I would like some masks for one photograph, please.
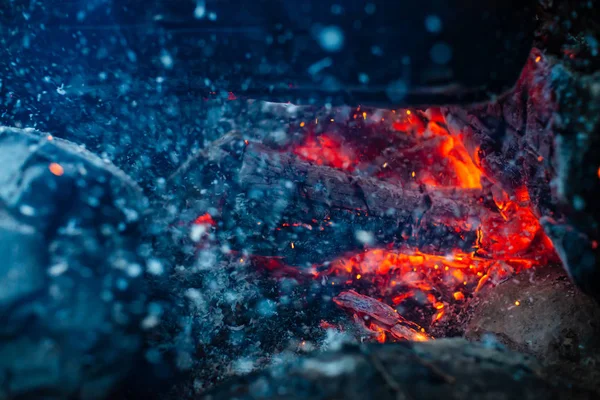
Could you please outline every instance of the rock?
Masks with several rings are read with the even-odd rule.
[[[467,326],[465,336],[471,340],[479,340],[490,334],[511,349],[535,356],[545,366],[550,370],[573,377],[580,382],[596,389],[600,389],[600,374],[593,366],[600,362],[600,308],[594,300],[580,292],[571,282],[563,270],[557,267],[548,267],[535,270],[525,271],[511,279],[485,291],[473,300],[472,317]]]
[[[588,399],[594,398],[591,393],[566,386],[557,378],[548,379],[540,374],[539,366],[526,356],[482,343],[470,343],[463,339],[441,339],[427,342],[406,342],[391,344],[348,345],[337,351],[319,353],[283,362],[261,372],[237,378],[223,384],[205,396],[206,400],[231,399],[316,399],[462,399]]]
[[[564,214],[564,218],[546,217],[541,220],[545,230],[552,241],[569,275],[582,290],[600,300],[600,249],[598,245],[599,239],[600,210],[596,205],[600,190],[599,168],[600,162],[598,156],[600,149],[600,72],[589,75],[574,73],[563,66],[556,66],[553,71],[551,83],[554,87],[559,111],[554,117],[553,128],[555,135],[553,156],[555,173],[552,182],[559,210]]]
[[[44,283],[44,268],[47,261],[43,253],[35,251],[43,246],[44,239],[40,232],[36,231],[32,226],[21,223],[7,213],[3,209],[0,213],[0,253],[3,259],[0,265],[0,285],[3,289],[0,293],[0,304],[12,303],[20,298],[30,295],[41,289]]]
[[[72,398],[93,399],[105,397],[128,373],[141,347],[143,337],[140,322],[146,312],[146,297],[143,279],[143,259],[139,253],[139,217],[146,205],[141,191],[128,177],[113,166],[75,145],[35,131],[0,127],[0,225],[0,399],[17,398],[34,398],[55,399]]]

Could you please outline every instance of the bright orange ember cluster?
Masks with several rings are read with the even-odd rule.
[[[411,146],[426,149],[427,160],[422,164],[422,168],[411,171],[414,186],[423,185],[432,191],[442,188],[460,190],[492,199],[498,209],[482,216],[479,226],[471,226],[471,221],[463,221],[459,215],[455,221],[448,221],[449,226],[469,226],[477,231],[477,239],[473,251],[468,253],[458,249],[442,254],[427,254],[415,248],[373,248],[343,257],[332,262],[326,270],[313,274],[321,280],[324,276],[334,284],[340,284],[353,289],[359,280],[363,288],[365,281],[370,283],[368,297],[350,290],[342,293],[343,301],[338,298],[335,303],[357,315],[368,316],[370,321],[366,326],[377,340],[385,341],[387,336],[398,339],[424,340],[424,328],[411,327],[413,333],[404,336],[391,328],[398,323],[390,321],[388,306],[396,313],[408,302],[420,304],[431,311],[431,325],[442,320],[449,305],[463,302],[487,284],[495,284],[521,270],[556,260],[555,253],[530,205],[529,195],[526,188],[511,188],[512,197],[481,169],[478,148],[467,149],[461,135],[451,135],[441,112],[436,109],[430,109],[423,113],[407,110],[394,111],[385,117],[392,135],[405,135]],[[354,171],[357,163],[354,152],[341,142],[323,134],[317,137],[311,134],[305,143],[294,149],[294,153],[305,160],[343,170]],[[397,153],[418,154],[399,148]],[[386,310],[378,313],[369,309]],[[391,171],[398,174],[403,171]]]
[[[319,165],[325,165],[344,170],[351,171],[354,169],[354,152],[345,146],[341,141],[326,135],[322,135],[316,138],[311,135],[302,145],[298,146],[294,149],[294,153],[306,160],[311,161]]]

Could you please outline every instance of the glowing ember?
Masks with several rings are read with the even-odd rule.
[[[292,266],[285,263],[286,256],[278,254],[267,256],[250,255],[235,259],[242,263],[249,262],[268,272],[273,277],[289,277],[306,282],[318,282],[334,295],[334,303],[352,314],[356,323],[376,341],[401,340],[421,341],[433,338],[425,331],[444,326],[456,312],[467,305],[470,298],[484,287],[497,284],[522,270],[557,260],[552,244],[545,234],[532,207],[527,187],[512,187],[505,190],[487,176],[479,158],[479,149],[466,147],[461,134],[449,134],[443,114],[437,109],[368,112],[358,108],[349,121],[360,129],[348,130],[347,137],[316,133],[318,119],[305,128],[309,132],[305,142],[290,150],[296,157],[286,154],[286,160],[273,169],[275,177],[284,168],[292,168],[297,157],[303,160],[298,171],[310,168],[328,178],[325,185],[311,187],[311,197],[304,192],[298,194],[324,207],[321,214],[298,215],[290,214],[277,224],[276,233],[290,235],[279,251],[296,256],[314,250],[303,238],[305,234],[323,237],[340,225],[338,216],[348,212],[357,218],[388,220],[388,207],[393,216],[401,210],[407,215],[401,219],[390,218],[399,233],[390,235],[390,243],[379,242],[382,228],[355,230],[356,251],[330,260],[325,253],[321,264]],[[192,239],[199,243],[216,224],[209,213],[196,218],[192,225]],[[246,154],[269,155],[269,149],[251,145],[246,141]],[[439,245],[430,245],[428,235],[423,242],[420,236],[431,228],[434,236],[440,232]],[[317,195],[323,190],[339,190],[335,206],[331,206],[331,197]],[[341,329],[336,325],[322,320],[321,327]],[[284,159],[276,152],[263,160]],[[375,129],[375,134],[367,136],[368,129]],[[402,209],[404,199],[410,207]],[[266,221],[259,220],[256,224],[264,226]],[[292,173],[287,179],[297,179]],[[337,213],[331,215],[328,206]],[[381,202],[383,211],[376,208]]]
[[[314,277],[332,279],[331,284],[364,289],[368,296],[349,290],[333,298],[336,304],[358,316],[357,321],[370,320],[363,326],[372,332],[376,341],[384,341],[390,338],[416,340],[427,340],[424,329],[407,321],[390,306],[401,307],[408,303],[414,308],[421,304],[430,309],[431,325],[444,319],[447,305],[461,302],[487,284],[495,284],[524,269],[554,261],[556,257],[551,243],[530,206],[530,199],[526,188],[517,188],[512,198],[498,188],[487,194],[483,191],[485,175],[480,167],[479,149],[469,152],[463,143],[461,135],[450,135],[443,116],[438,109],[430,109],[425,112],[392,112],[382,119],[390,121],[391,130],[404,134],[400,139],[404,143],[383,162],[378,162],[386,171],[379,179],[399,181],[402,186],[416,183],[432,192],[451,189],[464,191],[465,195],[477,192],[480,199],[493,199],[492,207],[481,215],[479,220],[467,220],[458,215],[443,224],[456,227],[458,233],[464,229],[474,231],[476,235],[472,253],[457,249],[443,254],[431,254],[406,246],[393,249],[375,248],[344,256],[322,267],[315,266]],[[337,141],[323,135],[317,138],[309,137],[305,143],[294,150],[295,154],[308,161],[350,171],[359,163],[353,152]],[[410,164],[408,179],[397,179]],[[376,155],[369,162],[377,162]],[[491,187],[492,182],[487,181],[487,187]]]
[[[354,168],[353,162],[354,154],[351,150],[343,146],[341,141],[326,135],[322,135],[316,138],[310,136],[304,144],[294,149],[294,153],[307,160],[314,162],[318,165],[323,165],[345,170],[352,171]]]
[[[57,176],[62,176],[64,173],[64,169],[60,164],[56,163],[53,163],[49,164],[49,169],[51,173]]]
[[[195,219],[193,223],[199,225],[209,225],[214,226],[217,224],[209,213],[204,213],[206,214],[201,215]]]
[[[415,249],[404,248],[397,250],[373,249],[336,260],[330,264],[329,268],[317,275],[338,278],[342,283],[354,276],[361,275],[361,281],[371,282],[369,293],[381,299],[385,303],[400,306],[409,300],[427,304],[433,312],[432,323],[440,321],[444,316],[445,303],[463,301],[466,293],[472,293],[480,290],[483,285],[490,282],[496,284],[525,268],[540,264],[541,260],[512,258],[500,259],[490,259],[479,256],[474,252],[470,254],[456,252],[442,256],[423,253]]]
[[[456,138],[452,137],[443,124],[434,120],[427,122],[426,128],[421,135],[425,136],[440,137],[444,139],[440,142],[439,149],[439,155],[445,159],[449,160],[451,169],[456,177],[456,186],[461,188],[470,189],[481,189],[481,170],[477,167],[464,146],[460,137]],[[444,181],[436,182],[435,179],[433,185],[438,186],[444,186]],[[429,181],[430,186],[433,181]]]

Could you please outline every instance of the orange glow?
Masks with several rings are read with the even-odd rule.
[[[413,340],[415,341],[419,341],[420,342],[429,340],[429,339],[426,335],[418,333],[414,336]]]
[[[344,255],[324,265],[313,265],[311,271],[314,278],[343,290],[351,289],[333,298],[337,305],[353,313],[358,321],[380,342],[395,340],[430,340],[427,330],[401,316],[415,307],[423,308],[418,320],[420,324],[433,324],[444,319],[450,322],[455,308],[463,305],[474,294],[523,270],[558,260],[555,252],[532,207],[530,195],[526,186],[503,188],[484,174],[485,154],[475,144],[464,141],[463,133],[449,132],[442,109],[432,108],[427,110],[394,110],[386,114],[380,123],[390,135],[384,139],[388,152],[374,151],[371,159],[367,148],[356,147],[363,143],[327,134],[316,135],[312,132],[302,144],[292,149],[294,155],[316,164],[353,172],[365,173],[364,165],[379,166],[375,176],[382,180],[391,180],[400,186],[429,193],[452,193],[466,196],[476,204],[485,204],[480,215],[470,218],[452,214],[445,220],[434,223],[444,224],[463,239],[472,241],[468,247],[448,249],[442,253],[397,243],[372,248]],[[305,222],[285,222],[279,229],[292,227],[319,228]],[[368,116],[358,108],[348,119],[354,124]]]
[[[385,330],[376,324],[375,323],[371,323],[368,328],[374,332],[375,332],[375,338],[377,342],[381,343],[385,343],[386,341],[386,335]]]
[[[319,326],[323,329],[339,329],[339,327],[334,324],[332,324],[324,320],[321,320],[319,324]]]
[[[342,142],[326,135],[321,135],[316,138],[311,135],[304,144],[294,149],[294,153],[304,159],[315,163],[318,165],[330,166],[336,168],[351,171],[354,169],[353,160],[355,157],[354,152],[342,145]]]
[[[50,165],[49,163],[49,168],[50,172],[56,176],[62,176],[64,173],[64,169],[60,164],[56,163],[51,163]]]
[[[476,165],[469,155],[466,149],[460,140],[457,140],[451,136],[446,128],[438,123],[434,122],[430,122],[427,127],[428,131],[435,136],[440,136],[446,138],[442,143],[440,148],[441,156],[449,160],[454,170],[458,181],[456,186],[467,189],[481,189],[481,178],[482,174],[480,169]]]
[[[369,280],[378,289],[383,297],[389,296],[391,304],[399,304],[411,297],[418,298],[419,293],[430,293],[427,299],[433,309],[441,310],[445,306],[434,293],[442,289],[456,300],[464,300],[465,296],[458,288],[466,286],[468,290],[477,291],[493,277],[499,280],[509,272],[498,264],[510,266],[509,271],[517,272],[523,269],[543,264],[545,259],[507,257],[491,259],[479,256],[474,253],[469,254],[457,251],[446,255],[425,254],[415,249],[405,247],[399,250],[372,249],[335,260],[326,271],[316,274],[343,277],[360,275],[362,280]]]
[[[215,226],[217,224],[209,213],[206,213],[196,218],[193,223],[196,224],[203,224]],[[244,260],[240,260],[241,263]]]
[[[475,160],[471,158],[460,137],[455,137],[451,135],[445,125],[443,116],[438,109],[428,109],[430,120],[428,121],[407,110],[406,115],[393,123],[392,128],[396,131],[411,133],[427,140],[437,137],[437,155],[448,163],[449,168],[438,176],[423,176],[424,183],[430,186],[450,186],[468,189],[481,189],[481,178],[483,174],[479,168],[478,149],[474,150]]]

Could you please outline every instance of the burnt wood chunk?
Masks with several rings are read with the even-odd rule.
[[[475,244],[476,228],[484,217],[495,213],[482,202],[483,193],[479,190],[437,190],[430,192],[416,188],[409,189],[371,177],[364,177],[299,159],[296,155],[271,149],[251,142],[241,157],[237,182],[239,191],[232,206],[235,224],[230,227],[236,234],[221,232],[222,238],[232,240],[236,248],[260,255],[284,256],[288,264],[301,264],[307,262],[322,262],[333,259],[345,252],[358,249],[366,244],[371,246],[403,243],[420,247],[423,251],[444,252],[457,248],[469,250]],[[368,244],[356,238],[357,231],[369,232],[371,239]],[[457,219],[464,222],[464,227],[455,223]],[[295,251],[295,247],[302,250],[310,247],[311,251]]]
[[[309,202],[325,204],[332,208],[343,209],[350,211],[360,211],[378,217],[410,218],[416,220],[428,218],[438,222],[448,218],[478,218],[484,211],[477,199],[482,193],[475,191],[443,190],[427,193],[417,190],[405,189],[398,185],[372,178],[351,175],[343,171],[328,167],[320,166],[302,160],[293,154],[274,151],[255,143],[249,145],[244,154],[242,165],[238,179],[242,186],[252,189],[284,189],[291,185],[290,189]]]
[[[359,317],[367,317],[382,329],[392,334],[393,337],[400,340],[425,341],[433,338],[421,331],[418,325],[402,317],[398,312],[388,305],[368,296],[362,295],[353,290],[349,290],[341,293],[333,299],[337,305],[355,314]]]

